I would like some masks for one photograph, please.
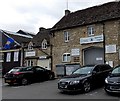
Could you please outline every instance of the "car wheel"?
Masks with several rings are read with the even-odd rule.
[[[11,86],[14,84],[12,83],[7,83]]]
[[[91,86],[89,82],[87,80],[85,83],[84,81],[83,88],[84,92],[86,93],[90,91],[91,90]]]
[[[54,75],[52,74],[49,75],[49,80],[50,80],[54,79]]]
[[[21,84],[23,85],[27,85],[28,83],[28,79],[24,78],[21,80]]]

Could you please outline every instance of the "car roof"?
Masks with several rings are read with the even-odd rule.
[[[119,65],[115,67],[114,66],[114,70],[116,68],[120,68],[120,65]]]
[[[81,66],[84,67],[94,67],[96,65],[83,65],[85,66]]]
[[[28,67],[14,67],[14,69],[17,69],[26,68]]]
[[[85,65],[81,67],[88,67],[86,66],[91,67],[102,66],[108,66],[112,67],[108,64],[98,64],[94,65]]]

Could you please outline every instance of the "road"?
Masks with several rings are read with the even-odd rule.
[[[69,94],[61,93],[57,88],[57,83],[58,79],[55,80],[47,81],[39,83],[36,83],[24,86],[10,86],[7,84],[3,82],[2,87],[2,99],[120,99],[120,97],[118,96],[113,96],[106,94],[103,88],[101,88],[97,89],[85,94],[81,93],[75,94]]]

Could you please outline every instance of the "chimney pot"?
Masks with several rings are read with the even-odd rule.
[[[39,32],[45,30],[45,28],[44,27],[40,27],[39,30]]]
[[[65,10],[65,15],[66,17],[69,13],[70,15],[70,10]]]

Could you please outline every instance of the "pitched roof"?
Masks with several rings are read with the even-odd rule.
[[[50,43],[50,35],[49,37],[50,33],[50,29],[43,29],[37,33],[36,36],[34,36],[32,40],[31,40],[35,46],[40,46],[43,40],[46,39],[48,44]]]
[[[34,37],[35,35],[35,33],[25,31],[21,30],[17,31],[17,33],[18,33],[29,36]]]
[[[11,48],[14,48],[14,45],[20,46],[22,43],[26,43],[25,44],[30,42],[31,38],[32,37],[28,37],[23,35],[23,36],[18,33],[8,31],[2,30],[0,28],[0,32],[2,35],[2,48],[6,43],[8,38],[10,38],[14,39],[14,42],[11,46]]]
[[[75,12],[73,12],[69,14],[66,16],[65,16],[53,26],[53,30],[59,30],[69,28],[76,27],[78,26],[90,24],[103,21],[114,19],[116,19],[120,18],[120,1],[115,1],[113,2],[109,2],[101,5],[95,6],[81,10],[79,10]]]
[[[26,43],[30,41],[33,37],[32,37],[28,35],[23,35],[19,33],[9,31],[1,30],[10,37],[12,38],[20,44],[22,43]]]

